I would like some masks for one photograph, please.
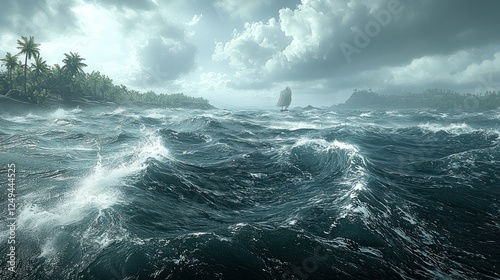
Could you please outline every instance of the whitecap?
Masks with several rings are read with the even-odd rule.
[[[380,258],[384,257],[383,256],[382,252],[379,250],[374,248],[368,247],[361,247],[360,246],[359,251],[363,253],[367,253],[377,257]]]
[[[57,109],[49,115],[51,118],[60,119],[64,119],[68,117],[69,115],[67,111],[61,108],[59,108]]]
[[[268,126],[269,128],[274,129],[285,129],[291,131],[293,131],[303,129],[316,129],[321,127],[319,125],[308,122],[277,122],[279,123],[275,123],[275,125]]]
[[[399,236],[404,239],[408,242],[411,242],[412,241],[410,237],[400,228],[394,228],[393,231]]]
[[[76,108],[71,110],[70,112],[73,113],[79,113],[83,111],[83,110],[78,107]]]
[[[242,228],[246,226],[248,226],[248,224],[246,223],[239,223],[235,224],[228,226],[228,229],[233,233],[237,232],[238,231]]]
[[[41,247],[41,252],[38,257],[41,258],[51,257],[55,254],[57,253],[55,246],[55,238],[48,238]]]
[[[419,124],[418,126],[420,129],[436,133],[442,131],[453,134],[459,134],[470,133],[474,131],[474,129],[470,126],[465,123],[452,123],[448,125],[445,125],[433,123],[426,123],[424,124]]]
[[[120,107],[111,112],[112,115],[118,115],[123,114],[126,110],[123,108]]]
[[[157,159],[169,157],[169,152],[162,144],[159,136],[152,134],[145,141],[139,144],[136,148],[126,151],[122,155],[117,155],[112,160],[123,159],[119,165],[111,164],[105,165],[106,158],[102,157],[100,153],[97,154],[97,161],[93,169],[77,183],[73,189],[61,196],[61,201],[51,208],[43,209],[37,206],[29,207],[24,208],[19,217],[19,226],[33,229],[50,225],[51,227],[71,224],[81,220],[90,213],[96,210],[101,211],[111,207],[120,201],[121,197],[121,192],[120,187],[126,184],[125,179],[130,176],[139,172],[147,167],[146,163],[149,158],[153,158]]]

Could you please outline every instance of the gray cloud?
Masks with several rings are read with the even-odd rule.
[[[188,40],[186,32],[186,24],[181,22],[173,22],[168,15],[171,7],[161,2],[157,6],[152,0],[144,1],[94,0],[84,0],[97,3],[102,6],[118,7],[118,13],[115,13],[115,20],[119,23],[117,31],[127,37],[137,39],[136,44],[134,47],[137,59],[139,70],[136,74],[130,74],[131,79],[129,83],[142,89],[153,88],[167,85],[172,86],[173,81],[190,72],[194,69],[197,50],[196,46]],[[176,3],[169,3],[173,5]]]
[[[86,0],[84,1],[99,4],[105,6],[112,7],[116,7],[122,10],[126,8],[134,10],[140,10],[142,11],[155,9],[156,5],[153,1],[149,0]]]
[[[171,85],[171,82],[192,71],[195,66],[195,58],[197,53],[197,49],[195,45],[188,41],[185,28],[186,24],[176,24],[163,15],[161,9],[158,8],[152,11],[141,11],[130,18],[124,17],[120,19],[122,27],[128,26],[121,32],[131,34],[131,36],[138,36],[147,40],[136,49],[140,70],[139,75],[135,77],[133,83],[144,88],[162,86],[167,82]]]
[[[44,40],[51,34],[71,31],[75,31],[76,25],[76,18],[71,8],[76,4],[72,1],[52,0],[43,0],[39,1],[29,0],[18,0],[16,1],[3,1],[0,11],[0,32],[10,32],[20,36],[34,36],[39,40]]]
[[[413,90],[431,87],[470,90],[479,88],[500,90],[500,36],[496,35],[500,20],[497,14],[500,9],[500,2],[495,0],[470,1],[462,0],[258,0],[249,3],[233,0],[171,0],[167,1],[103,0],[18,0],[3,2],[0,11],[0,35],[13,43],[0,49],[0,55],[13,50],[16,37],[34,35],[37,41],[46,46],[44,57],[60,60],[60,53],[72,48],[68,46],[68,39],[83,42],[80,48],[87,51],[87,62],[123,83],[143,89],[160,87],[179,90],[209,88],[216,91],[246,94],[252,91],[267,95],[285,84],[302,94],[317,93],[346,95],[354,88],[368,88],[390,90]]]
[[[287,81],[326,79],[342,80],[348,79],[355,81],[360,72],[411,64],[413,60],[428,56],[451,55],[461,50],[479,49],[486,48],[489,44],[500,44],[500,37],[495,35],[500,24],[500,18],[496,13],[500,8],[500,2],[492,0],[484,0],[479,3],[465,0],[420,1],[400,0],[360,1],[305,1],[295,9],[281,9],[277,25],[270,22],[257,22],[245,25],[244,30],[234,34],[232,39],[224,43],[220,43],[213,58],[228,62],[241,77],[247,74],[261,75],[257,79],[259,83],[278,80]]]
[[[257,21],[261,20],[265,21],[272,17],[277,17],[279,9],[286,7],[295,8],[300,2],[300,0],[255,0],[251,1],[229,0],[215,0],[213,5],[217,11],[235,19],[240,19]]]
[[[195,46],[183,40],[179,40],[179,38],[163,37],[158,36],[150,39],[144,47],[139,50],[139,58],[143,71],[141,75],[142,79],[140,82],[144,83],[149,86],[155,85],[174,80],[178,78],[183,74],[187,73],[193,69],[195,65],[195,56],[196,50]]]
[[[435,1],[427,0],[415,1],[401,0],[403,7],[400,17],[394,19],[380,31],[380,35],[372,39],[372,41],[359,56],[360,64],[365,59],[369,59],[377,65],[391,65],[403,63],[425,55],[435,55],[450,54],[457,51],[477,47],[482,47],[488,44],[496,44],[500,42],[500,37],[495,35],[500,24],[500,18],[494,11],[500,10],[500,2],[491,0],[476,2],[464,0],[449,0]],[[372,15],[366,15],[358,20],[357,25],[362,28],[366,26]],[[378,58],[368,58],[374,56]],[[355,62],[356,57],[352,57]],[[347,41],[352,42],[352,39]]]

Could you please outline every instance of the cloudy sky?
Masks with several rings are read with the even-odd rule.
[[[404,91],[420,91],[430,88],[454,89],[460,92],[483,92],[487,90],[500,90],[500,1],[489,0],[233,0],[7,0],[2,2],[0,13],[0,57],[7,52],[16,53],[16,40],[23,36],[35,36],[35,41],[41,44],[41,55],[50,64],[61,63],[64,53],[77,52],[87,60],[87,72],[95,70],[107,75],[117,82],[140,91],[153,90],[167,93],[182,92],[188,95],[205,97],[217,107],[242,108],[271,108],[276,103],[280,90],[289,85],[294,93],[292,106],[325,106],[345,101],[354,89],[370,89],[383,93],[394,93]]]

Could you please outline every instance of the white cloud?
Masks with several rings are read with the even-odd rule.
[[[346,10],[353,9],[359,6],[351,2],[304,0],[294,9],[284,8],[280,10],[278,20],[272,18],[265,22],[245,23],[244,30],[240,32],[234,31],[231,39],[225,44],[218,42],[213,58],[219,61],[227,60],[236,72],[236,76],[243,77],[252,74],[253,80],[262,81],[280,78],[285,79],[297,74],[299,68],[303,69],[314,68],[317,61],[329,61],[333,63],[336,58],[331,57],[332,52],[337,49],[337,40],[338,29],[345,29],[342,25],[351,22],[344,19],[350,15],[345,13]]]
[[[203,17],[203,14],[197,15],[195,14],[191,20],[187,22],[186,26],[193,26],[198,24]]]
[[[435,22],[437,13],[429,15],[418,10],[434,3],[429,1],[418,2],[407,0],[356,0],[345,1],[323,0],[303,0],[295,9],[281,8],[276,19],[246,23],[241,31],[234,31],[231,38],[226,42],[217,42],[213,56],[214,60],[227,62],[234,71],[234,80],[227,85],[237,88],[255,88],[287,81],[328,81],[324,84],[337,87],[375,87],[411,85],[462,85],[474,83],[481,74],[490,71],[500,72],[499,67],[495,62],[481,61],[479,53],[483,51],[492,54],[487,50],[471,51],[471,48],[460,48],[453,44],[469,33],[462,30],[466,25],[454,25],[447,28],[460,35],[446,37],[451,43],[438,42],[431,36],[425,36],[429,32],[435,32],[427,26]],[[359,48],[357,53],[351,57],[352,63],[347,59],[339,46],[342,42],[354,45],[359,34],[357,30],[370,34],[367,45]],[[440,11],[447,8],[445,4],[436,6]],[[467,7],[468,3],[460,2],[460,6]],[[479,26],[477,21],[472,20],[474,26]]]
[[[200,75],[200,82],[199,82],[201,90],[212,91],[225,91],[227,88],[227,84],[229,81],[227,74],[223,73],[215,72],[211,71],[209,72],[205,72]]]
[[[238,69],[237,74],[243,77],[249,75],[259,75],[266,69],[263,69],[267,64],[272,62],[280,52],[284,50],[287,45],[289,40],[281,30],[279,25],[273,17],[267,23],[262,22],[246,23],[244,31],[240,33],[235,31],[233,34],[233,39],[225,44],[218,42],[213,56],[213,60],[220,61],[227,60],[233,68]]]
[[[280,20],[281,28],[285,35],[292,38],[291,42],[284,51],[283,54],[287,61],[304,60],[310,57],[319,58],[325,58],[328,53],[331,46],[330,42],[334,41],[335,29],[341,25],[343,14],[336,12],[340,9],[345,8],[345,3],[329,1],[313,1],[309,0],[304,2],[298,8],[292,11],[291,9],[284,9],[280,10]]]
[[[85,71],[90,72],[95,70],[107,75],[114,79],[116,83],[126,84],[141,90],[148,90],[166,81],[173,85],[178,86],[174,80],[190,72],[194,67],[195,63],[196,47],[186,40],[190,34],[194,37],[194,31],[188,28],[194,28],[202,18],[201,14],[192,16],[190,20],[180,21],[173,23],[165,20],[160,10],[144,11],[139,12],[129,9],[122,10],[121,12],[91,3],[81,2],[72,9],[76,16],[75,26],[80,31],[62,36],[56,34],[44,41],[38,41],[41,45],[41,55],[50,64],[62,64],[63,53],[77,52],[84,58],[87,65]],[[10,41],[15,53],[15,38]],[[3,34],[3,38],[10,37]]]
[[[286,85],[290,85],[296,94],[295,101],[322,94],[343,95],[356,88],[390,89],[411,87],[415,91],[431,87],[454,88],[470,88],[479,84],[484,88],[500,88],[500,56],[498,51],[500,37],[494,36],[499,22],[496,8],[500,2],[491,0],[486,5],[478,5],[466,0],[341,0],[258,0],[254,1],[222,0],[209,1],[197,0],[146,1],[118,0],[38,1],[35,6],[28,0],[5,2],[0,11],[0,56],[6,52],[17,53],[16,40],[32,27],[37,42],[41,44],[41,55],[50,64],[62,62],[64,52],[79,52],[89,66],[85,70],[97,70],[126,85],[141,90],[155,89],[164,92],[183,92],[194,95],[236,100],[267,102]],[[367,25],[371,24],[372,32],[378,16],[392,4],[401,8],[401,12],[392,14],[370,38],[370,42],[362,48],[356,45],[357,29],[366,33]],[[352,55],[350,64],[339,46],[343,42],[359,47],[359,52]],[[148,76],[152,74],[160,77],[156,83],[148,82]],[[442,14],[448,15],[444,25]]]
[[[495,53],[493,57],[489,59],[480,60],[480,55],[484,50],[479,50],[459,51],[450,55],[425,56],[420,58],[415,59],[409,64],[404,66],[388,68],[388,73],[387,77],[390,77],[390,84],[395,85],[418,85],[434,83],[450,83],[467,85],[477,83],[480,77],[494,73],[500,72],[500,52]],[[478,60],[482,62],[477,63]]]
[[[49,64],[62,64],[63,53],[76,52],[86,59],[85,62],[88,66],[85,71],[97,70],[114,77],[120,76],[124,71],[124,62],[132,50],[129,43],[128,39],[119,32],[119,24],[113,16],[111,12],[101,7],[90,4],[84,4],[73,8],[74,12],[78,15],[76,25],[80,32],[60,36],[60,34],[52,35],[45,41],[40,41],[41,56],[45,58]],[[119,61],[122,63],[115,63]]]
[[[496,52],[493,57],[494,58],[484,60],[479,63],[475,62],[478,60],[471,61],[467,68],[462,74],[461,78],[477,79],[478,76],[488,75],[492,73],[498,73],[500,70],[500,52]]]
[[[253,0],[249,1],[233,0],[217,0],[214,5],[217,9],[234,18],[239,18],[250,19],[254,13],[256,9],[262,6],[271,4],[274,1],[270,0]]]

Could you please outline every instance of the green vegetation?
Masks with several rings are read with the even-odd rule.
[[[6,71],[0,72],[0,95],[5,95],[18,100],[37,104],[41,104],[47,101],[64,103],[74,101],[97,102],[132,103],[138,105],[143,104],[156,105],[174,108],[174,107],[208,109],[213,108],[206,99],[189,97],[181,93],[171,94],[157,94],[152,91],[143,93],[130,89],[123,85],[115,85],[110,78],[98,72],[85,73],[84,69],[87,65],[78,53],[65,53],[62,67],[57,64],[50,67],[40,55],[39,44],[35,43],[34,37],[23,37],[17,41],[19,53],[13,56],[9,51],[1,61],[1,65],[5,66]],[[24,56],[24,62],[18,61],[19,56]],[[30,66],[27,62],[33,59],[35,60]]]
[[[500,91],[496,93],[491,90],[481,94],[460,94],[451,90],[429,89],[421,93],[405,93],[397,95],[381,95],[370,90],[355,90],[348,100],[341,107],[357,108],[392,109],[418,109],[422,108],[443,109],[472,110],[485,110],[494,109],[500,107]]]
[[[19,40],[17,42],[19,46],[16,48],[20,49],[20,53],[18,54],[25,54],[24,75],[24,92],[26,95],[27,91],[27,61],[33,57],[39,57],[40,54],[39,49],[39,44],[34,43],[34,38],[32,35],[28,40],[27,37],[22,36],[22,40],[23,41]]]

